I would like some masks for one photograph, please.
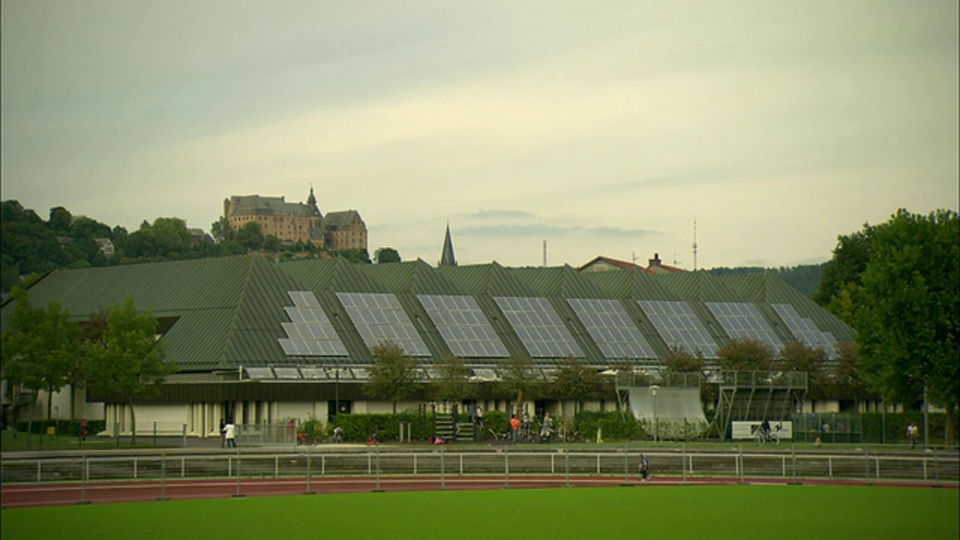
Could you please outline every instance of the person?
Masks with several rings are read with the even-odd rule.
[[[915,422],[911,422],[907,427],[907,437],[910,444],[910,448],[915,448],[918,439],[919,431],[918,427],[916,426]]]
[[[344,431],[340,426],[336,426],[333,431],[333,437],[334,443],[342,443],[344,439]]]
[[[476,409],[476,421],[478,426],[482,431],[483,425],[484,427],[483,414],[483,410],[481,406],[477,404]]]
[[[762,435],[764,440],[769,440],[771,433],[771,427],[769,421],[765,418],[762,424],[761,429]]]
[[[224,437],[226,441],[226,446],[229,448],[237,448],[236,439],[236,427],[232,420],[228,420],[224,427]]]
[[[226,424],[223,418],[221,418],[219,424],[219,425],[221,448],[225,448],[225,432],[226,434],[225,428]]]
[[[510,422],[511,429],[513,442],[515,443],[519,442],[519,436],[520,422],[516,415],[512,415]]]
[[[369,440],[368,438],[367,444],[368,446],[375,445],[378,443],[378,436],[376,432],[375,432],[371,434]]]
[[[553,422],[549,412],[546,412],[544,418],[540,433],[541,440],[545,440],[549,442],[552,435],[553,429]]]
[[[649,479],[649,464],[645,454],[641,454],[639,466],[639,471],[642,481],[645,482]]]
[[[523,415],[522,426],[521,424],[522,434],[522,438],[529,441],[531,432],[531,422],[529,414],[525,412]]]

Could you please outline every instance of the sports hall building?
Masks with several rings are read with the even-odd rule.
[[[599,372],[629,363],[638,371],[656,372],[672,348],[701,352],[709,365],[716,357],[716,350],[731,338],[748,337],[764,341],[777,351],[795,340],[823,348],[833,357],[837,343],[854,339],[852,329],[781,280],[766,274],[714,276],[702,271],[652,273],[640,267],[581,272],[572,267],[507,268],[497,264],[434,267],[422,261],[358,266],[341,259],[278,261],[254,254],[236,257],[53,271],[29,287],[30,301],[36,308],[57,300],[79,322],[131,295],[138,310],[149,310],[157,319],[168,360],[176,363],[179,372],[167,379],[158,399],[136,405],[137,425],[185,425],[190,436],[218,437],[218,420],[229,417],[242,424],[278,423],[313,416],[326,420],[338,409],[343,412],[390,412],[392,404],[368,400],[362,391],[373,346],[388,341],[398,344],[418,363],[427,382],[434,374],[432,366],[450,355],[463,358],[477,382],[496,380],[496,366],[512,356],[528,357],[547,381],[556,365],[572,355]],[[129,433],[130,410],[101,397],[77,395],[65,388],[54,400],[62,417],[101,418]],[[476,395],[487,410],[504,410],[507,402]],[[14,311],[12,301],[1,308],[4,319]],[[616,406],[612,403],[591,403],[590,408]],[[398,404],[398,410],[418,404],[413,402]]]

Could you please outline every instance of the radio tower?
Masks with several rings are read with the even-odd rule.
[[[695,218],[693,225],[693,242],[692,246],[693,250],[693,270],[696,271],[697,269],[697,251],[698,247],[697,240],[697,222]]]

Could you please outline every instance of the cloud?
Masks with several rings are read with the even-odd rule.
[[[493,219],[506,218],[536,218],[535,214],[527,211],[506,209],[493,209],[489,210],[483,210],[467,215],[468,218]]]

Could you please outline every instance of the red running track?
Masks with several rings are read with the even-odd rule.
[[[353,493],[383,491],[477,490],[511,488],[538,488],[637,486],[755,484],[778,485],[792,483],[790,478],[747,478],[742,482],[737,478],[696,478],[685,481],[679,477],[652,478],[646,483],[634,477],[628,479],[606,476],[572,476],[567,484],[566,477],[526,475],[507,478],[500,476],[439,477],[389,476],[378,480],[374,477],[324,477],[308,479],[304,477],[269,479],[214,479],[112,482],[72,483],[55,483],[3,485],[1,499],[3,508],[101,503],[241,497],[251,497],[311,494]],[[814,485],[880,485],[904,487],[943,487],[957,489],[958,483],[912,482],[812,479],[803,479],[793,482]]]

